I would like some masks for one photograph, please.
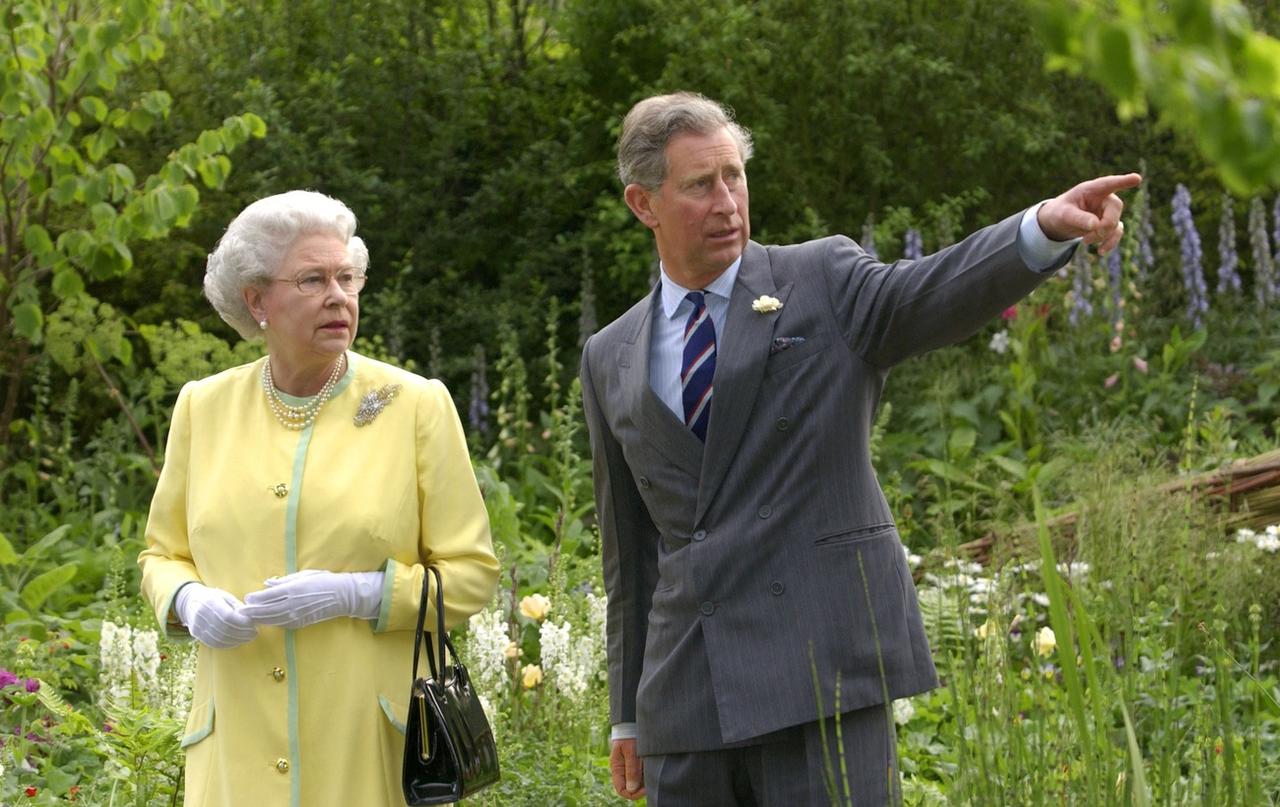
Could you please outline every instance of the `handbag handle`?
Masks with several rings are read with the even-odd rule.
[[[426,615],[429,599],[430,580],[433,574],[436,580],[436,601],[437,619],[436,642],[438,646],[439,668],[436,663],[437,655],[429,642],[426,647],[433,680],[441,680],[445,662],[445,650],[447,646],[451,655],[456,656],[444,627],[444,602],[441,575],[434,566],[428,566],[424,575],[423,591],[421,596],[415,634],[413,668],[413,681],[418,680],[418,668]]]

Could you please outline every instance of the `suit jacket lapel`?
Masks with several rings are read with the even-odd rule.
[[[748,417],[754,405],[768,357],[778,312],[760,313],[752,309],[753,301],[763,295],[771,295],[784,302],[792,286],[776,290],[767,251],[756,242],[749,242],[730,298],[724,333],[717,336],[716,365],[711,415],[701,471],[695,523],[703,517],[735,456],[744,434]]]
[[[657,288],[649,297],[648,304],[638,310],[643,313],[638,324],[619,348],[617,362],[625,399],[632,407],[645,438],[662,454],[694,478],[698,478],[703,462],[703,445],[698,439],[654,393],[650,384],[650,343],[654,316],[660,315],[660,300]]]

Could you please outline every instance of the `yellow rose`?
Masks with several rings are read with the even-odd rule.
[[[519,648],[515,642],[509,642],[509,643],[504,652],[505,657],[509,660],[514,660],[518,658],[520,652]]]
[[[1034,640],[1034,647],[1036,652],[1041,656],[1046,657],[1052,654],[1056,648],[1056,637],[1052,629],[1046,626],[1040,629],[1037,633]]]
[[[974,634],[978,639],[983,640],[987,639],[993,633],[995,628],[992,621],[990,619],[974,630]]]
[[[542,594],[533,594],[523,598],[520,603],[520,612],[525,616],[536,621],[541,621],[546,617],[550,610],[551,604],[550,600]]]
[[[543,679],[543,673],[540,666],[531,664],[524,667],[522,673],[522,682],[525,689],[532,689],[539,685]]]

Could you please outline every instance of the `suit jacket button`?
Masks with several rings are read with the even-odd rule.
[[[692,539],[697,542],[700,542],[706,539],[707,535],[707,531],[704,529],[699,529],[692,534]]]
[[[638,478],[639,486],[643,489],[648,490],[651,486],[651,484],[647,477],[642,476]]]
[[[712,615],[716,609],[714,603],[707,601],[700,604],[700,611],[703,615],[708,616]]]
[[[770,517],[772,513],[772,508],[768,505],[762,505],[758,510],[758,517],[762,519],[766,519]]]
[[[773,595],[778,596],[784,592],[785,588],[784,584],[779,581],[773,581],[770,586],[770,590]]]
[[[791,421],[786,417],[781,417],[776,420],[775,424],[777,431],[788,431]]]

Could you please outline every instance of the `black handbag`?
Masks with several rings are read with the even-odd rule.
[[[436,580],[437,629],[435,633],[436,650],[428,640],[426,647],[431,669],[429,678],[418,678],[418,670],[431,577],[425,577],[414,643],[413,681],[405,734],[402,786],[407,804],[412,806],[452,803],[498,781],[500,774],[496,745],[493,733],[465,667],[459,659],[444,627],[442,582],[437,568],[427,567]],[[446,664],[446,649],[452,662]]]

